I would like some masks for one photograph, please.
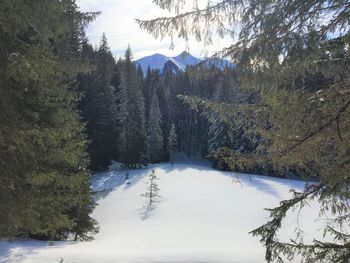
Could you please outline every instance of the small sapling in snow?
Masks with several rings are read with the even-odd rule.
[[[144,195],[143,193],[142,196],[147,198],[148,200],[148,206],[152,206],[153,203],[158,201],[159,197],[160,197],[158,193],[160,189],[156,181],[160,179],[155,175],[155,171],[153,169],[151,173],[148,177],[148,186],[147,191]]]

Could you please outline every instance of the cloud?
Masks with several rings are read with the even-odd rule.
[[[161,53],[168,56],[174,56],[179,54],[189,46],[190,52],[194,55],[199,56],[203,56],[203,45],[191,39],[187,44],[184,40],[179,39],[175,39],[175,50],[169,50],[171,44],[170,37],[162,41],[154,38],[139,28],[135,21],[135,18],[144,19],[149,19],[161,16],[167,16],[170,14],[166,11],[161,9],[149,0],[78,0],[77,2],[82,11],[101,11],[101,13],[94,22],[89,25],[87,29],[87,35],[91,43],[95,46],[99,44],[102,33],[106,34],[109,45],[115,57],[121,56],[129,43],[133,51],[135,59],[156,53]],[[227,40],[217,40],[214,46],[206,48],[209,53],[219,49],[227,44]]]

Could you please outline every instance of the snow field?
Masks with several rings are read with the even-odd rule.
[[[116,165],[106,172],[97,174],[92,181],[92,188],[103,193],[93,216],[99,222],[101,230],[93,242],[55,242],[51,244],[47,242],[27,240],[9,242],[0,241],[0,262],[47,263],[101,263],[132,263],[198,262],[251,262],[264,262],[264,248],[258,239],[247,233],[267,221],[267,212],[262,209],[278,205],[279,201],[290,197],[289,189],[302,190],[305,184],[301,181],[290,180],[251,175],[240,175],[230,172],[217,171],[205,165],[185,163],[175,164],[172,169],[169,164],[151,165],[144,169],[127,171],[119,169]],[[312,236],[320,234],[314,221],[317,216],[318,206],[313,204],[299,220],[295,215],[288,216],[285,225],[286,229],[280,234],[283,239],[287,239],[299,222],[306,226],[304,231]],[[147,189],[147,176],[153,168],[158,179],[161,198],[152,209],[146,209],[147,200],[141,196]],[[126,172],[129,174],[129,180],[125,181]]]

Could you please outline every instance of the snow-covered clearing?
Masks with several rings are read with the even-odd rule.
[[[0,241],[0,262],[52,263],[92,263],[147,262],[151,263],[180,262],[251,262],[264,262],[264,249],[257,239],[247,233],[265,222],[267,214],[263,209],[276,206],[281,199],[290,197],[289,189],[302,190],[305,184],[301,181],[289,180],[259,176],[239,175],[239,183],[236,179],[237,174],[213,170],[207,164],[193,163],[176,163],[172,169],[169,164],[151,165],[144,169],[128,171],[113,168],[109,171],[95,176],[92,183],[93,190],[100,191],[98,205],[93,216],[99,222],[101,230],[93,242],[57,242],[51,243],[39,241],[25,240],[8,242]],[[159,180],[160,202],[150,211],[145,208],[146,200],[140,195],[146,192],[147,176],[153,168]],[[308,210],[298,221],[307,226],[304,231],[313,235],[318,231],[313,218],[317,217],[317,204]],[[298,217],[290,215],[286,221],[286,230],[280,233],[282,237],[293,231]],[[129,173],[129,185],[125,180],[126,173]]]

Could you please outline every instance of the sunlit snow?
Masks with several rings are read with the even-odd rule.
[[[101,230],[93,242],[48,242],[28,240],[0,242],[0,262],[51,263],[83,263],[147,262],[151,263],[178,262],[264,262],[264,249],[257,238],[251,236],[248,232],[266,222],[267,213],[262,209],[277,206],[280,200],[290,197],[290,188],[302,190],[305,184],[301,181],[290,180],[251,175],[251,176],[213,170],[208,164],[199,162],[181,162],[171,167],[168,163],[149,166],[143,169],[127,171],[120,169],[116,163],[109,171],[95,175],[92,181],[93,190],[98,191],[98,206],[92,216],[99,222]],[[153,168],[157,176],[161,197],[158,204],[147,210],[145,198],[141,196],[146,190],[147,176]],[[307,225],[305,232],[313,235],[318,232],[313,223],[318,208],[314,205],[298,222]],[[297,216],[290,215],[280,236],[287,238],[296,226]],[[127,172],[129,179],[125,180]]]

